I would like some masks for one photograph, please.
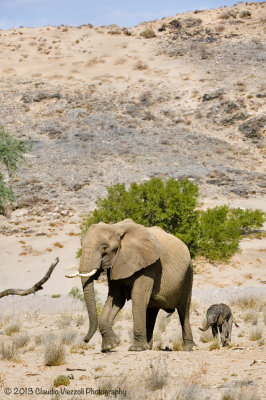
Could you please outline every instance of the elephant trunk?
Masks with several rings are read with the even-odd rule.
[[[87,335],[83,338],[86,343],[90,341],[97,329],[98,325],[98,316],[96,306],[96,302],[95,298],[93,277],[89,277],[81,276],[81,279],[83,287],[84,296],[89,318],[89,329]],[[83,249],[83,253],[82,253],[79,271],[81,274],[86,273],[94,269],[98,269],[100,266],[100,261],[101,263],[100,257],[97,253],[91,252],[86,251],[88,250]]]
[[[94,284],[93,279],[81,278],[83,287],[85,301],[89,317],[89,328],[88,332],[84,338],[84,340],[86,343],[90,341],[97,329],[98,325],[98,316],[96,306],[95,296],[94,289]]]
[[[199,327],[199,331],[200,330],[204,332],[208,330],[211,325],[209,322],[207,322],[204,328]]]

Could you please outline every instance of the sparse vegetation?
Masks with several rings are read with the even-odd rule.
[[[63,364],[65,360],[65,350],[63,344],[60,342],[53,341],[55,342],[49,342],[45,344],[44,355],[44,364],[47,366],[57,366]]]
[[[265,220],[265,214],[259,210],[230,209],[227,205],[209,209],[205,212],[201,212],[196,209],[199,193],[198,186],[186,179],[178,181],[172,178],[165,181],[158,178],[154,178],[147,182],[139,184],[133,183],[127,191],[124,184],[117,184],[107,188],[108,194],[106,198],[97,199],[97,208],[83,219],[82,230],[84,234],[90,225],[102,221],[106,223],[114,223],[129,218],[145,226],[151,226],[156,225],[183,240],[188,246],[192,256],[200,255],[212,260],[228,260],[238,249],[241,236],[248,231],[262,227]]]

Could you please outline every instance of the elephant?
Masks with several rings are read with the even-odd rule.
[[[133,351],[142,351],[152,349],[152,337],[158,311],[162,309],[170,313],[177,309],[182,329],[183,350],[190,351],[195,345],[192,334],[189,317],[193,277],[193,269],[189,251],[186,245],[176,237],[155,226],[146,228],[130,219],[126,219],[117,223],[112,224],[100,223],[91,225],[82,239],[82,253],[80,261],[79,271],[66,277],[80,276],[82,283],[89,320],[89,330],[83,341],[89,342],[98,327],[98,318],[94,290],[94,280],[98,278],[103,271],[107,270],[108,288],[108,296],[99,319],[99,329],[102,336],[102,351],[107,352],[119,345],[119,340],[112,328],[113,320],[124,305],[126,300],[132,300],[133,329],[134,341],[128,350]]]
[[[220,333],[220,338],[223,346],[225,346],[231,339],[232,324],[235,323],[236,327],[239,326],[233,321],[233,317],[232,312],[229,306],[225,304],[222,303],[218,304],[214,304],[209,307],[207,311],[206,316],[207,321],[204,328],[198,328],[202,331],[206,331],[211,325],[213,337],[216,338],[218,334],[218,329]]]

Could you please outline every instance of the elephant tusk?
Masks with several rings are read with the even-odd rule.
[[[94,275],[97,271],[97,269],[93,269],[91,272],[87,273],[79,273],[78,275],[81,277],[90,277]]]
[[[93,269],[91,272],[87,273],[82,273],[76,272],[72,274],[66,275],[64,276],[68,278],[73,278],[78,276],[83,277],[90,277],[94,275],[97,271],[97,269]]]
[[[75,272],[75,273],[67,275],[64,276],[68,278],[73,278],[79,275],[79,272]]]

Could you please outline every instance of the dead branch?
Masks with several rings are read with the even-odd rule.
[[[57,257],[51,265],[48,270],[44,277],[39,281],[32,287],[28,289],[8,289],[2,292],[0,292],[0,298],[5,296],[12,295],[16,295],[25,296],[36,292],[43,289],[42,285],[49,279],[55,267],[58,263],[59,262],[59,258]]]

